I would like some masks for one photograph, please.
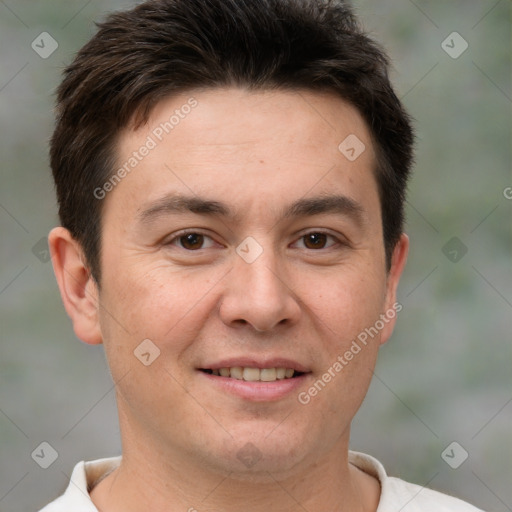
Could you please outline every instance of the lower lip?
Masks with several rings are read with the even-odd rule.
[[[303,386],[308,374],[303,374],[297,377],[268,382],[256,381],[245,381],[227,377],[217,376],[200,371],[198,372],[212,384],[218,387],[223,391],[240,397],[247,400],[258,402],[277,401],[289,395],[298,389]]]

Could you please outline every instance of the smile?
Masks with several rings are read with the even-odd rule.
[[[285,368],[281,367],[275,368],[267,368],[247,367],[235,366],[233,367],[226,367],[215,369],[202,369],[202,371],[211,375],[252,382],[272,382],[278,380],[290,379],[302,375],[302,372],[299,372],[291,368]]]

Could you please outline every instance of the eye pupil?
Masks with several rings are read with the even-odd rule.
[[[311,233],[305,236],[305,243],[306,247],[311,248],[321,248],[325,245],[327,237],[327,235],[323,233]]]
[[[184,248],[193,250],[196,249],[200,249],[202,245],[204,240],[204,236],[200,234],[196,233],[190,233],[179,238]]]
[[[204,242],[204,235],[197,233],[189,233],[184,235],[179,238],[181,244],[183,248],[190,250],[196,250],[201,249]],[[324,233],[309,233],[303,237],[305,246],[310,249],[320,249],[325,247],[327,240],[328,235]]]

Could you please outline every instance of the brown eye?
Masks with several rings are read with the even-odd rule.
[[[186,231],[184,230],[176,233],[174,237],[163,244],[168,247],[190,252],[214,248],[216,245],[214,240],[209,236],[198,231],[191,230]]]
[[[178,238],[183,248],[190,250],[194,250],[201,249],[204,242],[204,235],[197,233],[189,233]]]
[[[303,237],[305,246],[309,249],[320,249],[324,248],[327,241],[328,235],[324,233],[309,233]]]

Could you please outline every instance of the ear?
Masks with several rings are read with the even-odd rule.
[[[398,313],[402,310],[402,306],[397,300],[397,295],[396,295],[398,284],[406,263],[409,249],[409,237],[403,232],[393,251],[391,266],[388,273],[384,315],[385,326],[381,332],[380,343],[383,344],[389,339],[393,331]]]
[[[99,321],[99,295],[97,286],[86,264],[82,249],[79,243],[73,238],[68,230],[62,227],[57,227],[51,230],[48,239],[53,268],[65,309],[72,321],[76,336],[87,344],[101,344],[102,340]]]

